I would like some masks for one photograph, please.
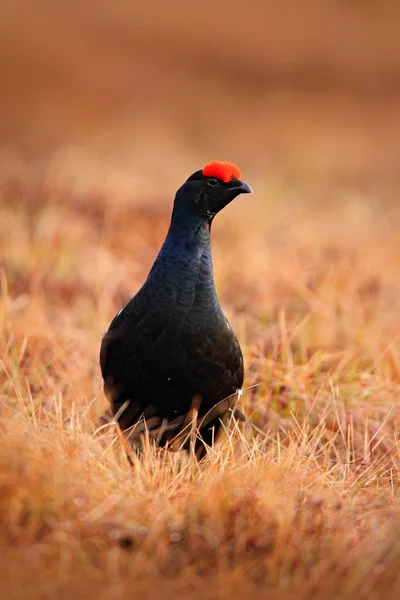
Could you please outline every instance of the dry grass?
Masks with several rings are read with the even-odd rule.
[[[146,450],[145,459],[130,466],[114,425],[99,429],[96,417],[102,400],[97,356],[100,337],[111,318],[142,282],[166,231],[170,206],[166,201],[130,204],[111,197],[69,196],[44,187],[29,195],[22,187],[4,187],[0,221],[1,287],[0,555],[0,595],[6,599],[79,598],[288,598],[398,598],[400,591],[400,511],[398,491],[400,402],[400,265],[399,211],[379,201],[373,186],[318,183],[285,183],[283,179],[272,184],[259,181],[254,198],[236,201],[216,222],[213,243],[217,284],[225,308],[241,340],[245,354],[247,376],[243,407],[249,422],[234,425],[201,465],[184,455]],[[297,199],[300,188],[307,202]],[[176,184],[187,174],[178,172]]]

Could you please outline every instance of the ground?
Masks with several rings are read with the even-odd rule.
[[[142,283],[166,232],[174,190],[188,174],[177,167],[162,194],[142,201],[98,193],[61,191],[50,179],[33,188],[15,180],[3,186],[0,223],[1,289],[0,555],[0,594],[7,599],[78,598],[276,598],[289,599],[398,598],[400,591],[399,427],[400,423],[400,215],[396,205],[397,182],[382,173],[351,179],[337,176],[301,177],[289,167],[247,180],[255,189],[255,196],[239,198],[217,218],[212,236],[216,281],[221,301],[243,347],[247,374],[241,406],[248,422],[233,423],[201,465],[188,456],[146,448],[144,460],[130,454],[112,421],[103,425],[99,417],[105,407],[98,364],[99,341],[110,320]]]

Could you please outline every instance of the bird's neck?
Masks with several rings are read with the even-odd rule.
[[[161,287],[169,294],[173,288],[175,300],[181,299],[184,304],[188,302],[196,302],[218,304],[214,283],[210,241],[210,225],[195,215],[182,214],[174,212],[168,233],[163,245],[149,274],[148,283],[153,282]]]

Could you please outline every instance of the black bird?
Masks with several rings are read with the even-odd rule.
[[[102,341],[100,359],[105,394],[110,402],[113,414],[122,430],[131,429],[132,440],[138,439],[146,429],[161,447],[167,445],[175,449],[189,446],[191,423],[195,423],[198,430],[196,452],[199,457],[205,453],[205,445],[211,445],[216,437],[222,423],[233,409],[243,382],[243,359],[239,343],[220,306],[214,283],[210,242],[210,228],[215,215],[241,193],[252,193],[251,187],[240,180],[240,170],[232,163],[213,161],[190,176],[176,194],[169,231],[162,247],[143,286],[113,320]]]

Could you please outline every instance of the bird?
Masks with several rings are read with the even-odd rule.
[[[175,450],[190,449],[191,432],[195,423],[197,433],[192,447],[197,457],[203,457],[216,440],[223,424],[235,410],[235,406],[242,389],[244,376],[243,355],[237,338],[223,312],[219,302],[214,281],[210,237],[211,226],[215,216],[240,194],[253,194],[251,187],[241,179],[240,169],[234,164],[226,161],[211,161],[190,176],[176,193],[168,233],[144,284],[112,321],[101,342],[100,361],[104,392],[111,406],[113,416],[122,431],[136,443],[146,434],[159,446]]]

